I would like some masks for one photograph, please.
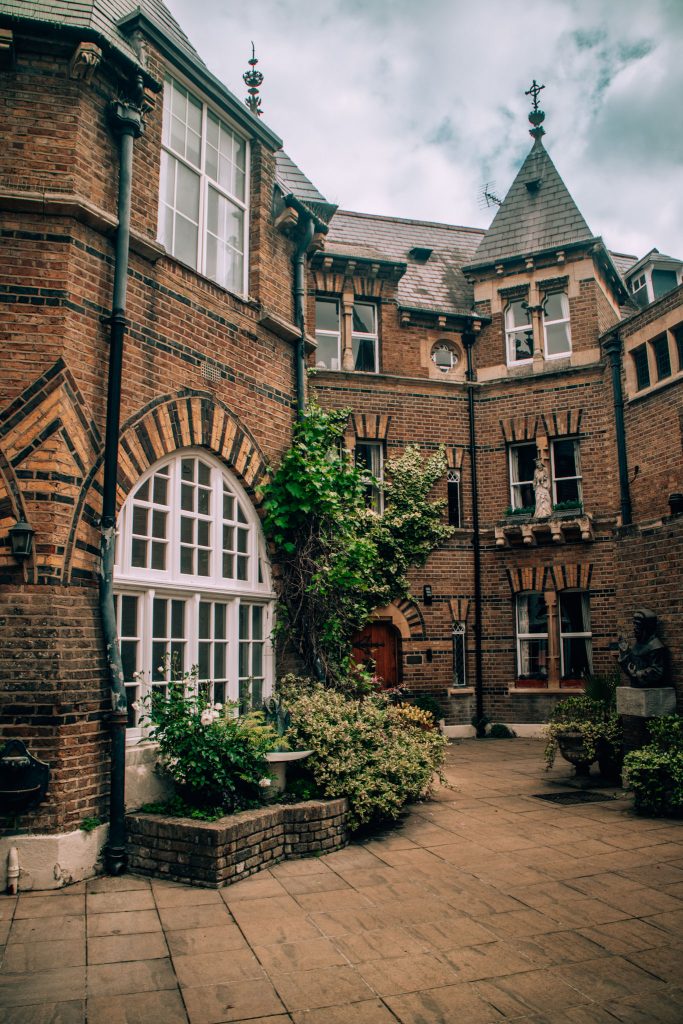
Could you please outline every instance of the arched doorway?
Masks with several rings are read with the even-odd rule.
[[[384,620],[374,620],[353,638],[352,657],[359,664],[369,666],[380,679],[382,688],[387,688],[399,685],[401,681],[401,634],[392,622]]]

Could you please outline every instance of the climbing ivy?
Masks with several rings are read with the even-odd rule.
[[[325,411],[313,404],[295,426],[293,443],[262,490],[265,514],[264,527],[280,570],[280,604],[277,632],[293,648],[308,672],[324,677],[329,684],[340,686],[349,682],[351,637],[367,623],[374,609],[409,594],[408,570],[424,563],[430,552],[453,532],[441,521],[444,502],[429,500],[429,491],[446,470],[444,451],[437,451],[423,461],[415,445],[386,463],[385,512],[381,516],[366,505],[367,473],[356,467],[342,443],[349,413],[345,410]]]

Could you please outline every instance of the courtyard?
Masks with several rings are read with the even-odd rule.
[[[276,1024],[485,1024],[508,1020],[537,1024],[680,1024],[683,1016],[683,827],[677,821],[637,818],[630,812],[630,800],[617,790],[592,790],[603,799],[567,804],[537,797],[580,792],[567,785],[571,768],[561,761],[546,775],[538,739],[460,741],[449,745],[446,772],[451,788],[439,787],[433,801],[412,807],[399,826],[320,858],[287,861],[223,890],[199,889],[141,877],[97,878],[56,892],[0,897],[0,940],[6,943],[0,978],[0,1020],[5,1024],[210,1024],[231,1021]]]

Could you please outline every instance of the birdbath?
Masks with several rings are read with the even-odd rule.
[[[311,750],[297,750],[293,751],[271,751],[266,754],[266,759],[272,767],[274,775],[272,789],[272,795],[273,797],[284,792],[286,787],[286,771],[288,763],[306,758],[314,751]]]

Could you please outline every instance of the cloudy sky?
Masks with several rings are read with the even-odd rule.
[[[487,227],[496,211],[481,205],[484,182],[503,197],[531,144],[526,120],[530,99],[524,95],[534,77],[546,86],[539,99],[546,114],[546,146],[594,234],[601,234],[610,248],[640,256],[653,247],[683,258],[683,0],[249,0],[165,0],[210,69],[241,99],[247,93],[241,78],[253,40],[265,80],[261,91],[265,122],[284,139],[284,147],[327,198],[350,210]]]

